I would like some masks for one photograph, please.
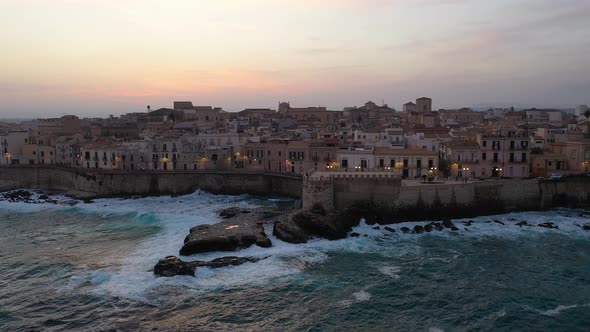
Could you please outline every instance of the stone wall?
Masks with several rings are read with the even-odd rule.
[[[341,210],[360,204],[369,205],[385,218],[391,221],[436,219],[462,217],[471,217],[517,211],[540,210],[556,207],[590,207],[590,177],[573,177],[556,180],[523,179],[513,180],[493,180],[462,184],[421,184],[402,186],[399,178],[371,176],[349,176],[306,180],[304,185],[303,200],[304,207],[309,207],[318,202],[326,207]]]
[[[193,192],[196,188],[219,194],[248,194],[266,196],[277,196],[299,198],[302,193],[302,178],[282,175],[239,172],[111,172],[100,171],[90,172],[80,169],[45,166],[47,167],[0,167],[0,190],[23,188],[63,191],[76,196],[85,197],[105,197],[114,196],[137,195],[183,194]]]

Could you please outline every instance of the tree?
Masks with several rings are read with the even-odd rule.
[[[450,165],[449,161],[445,159],[441,159],[439,162],[439,168],[438,166],[439,171],[443,174],[444,177],[448,177],[450,174]]]
[[[584,115],[587,119],[590,118],[590,110],[587,110],[584,114]]]

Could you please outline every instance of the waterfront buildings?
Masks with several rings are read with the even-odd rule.
[[[403,105],[403,111],[399,112],[383,103],[379,105],[370,101],[360,106],[347,107],[342,110],[330,110],[325,107],[294,107],[288,102],[280,102],[277,110],[261,108],[247,108],[239,112],[228,112],[218,107],[193,105],[190,101],[175,101],[172,107],[130,113],[117,117],[81,119],[72,115],[48,119],[39,119],[16,124],[0,123],[0,165],[55,165],[84,168],[88,170],[182,172],[241,169],[245,171],[305,175],[314,170],[358,172],[370,171],[391,172],[403,178],[419,178],[426,176],[478,179],[507,177],[514,178],[573,172],[578,173],[587,172],[590,161],[589,120],[580,114],[577,118],[555,109],[492,109],[482,112],[468,108],[434,110],[432,98],[423,97]]]

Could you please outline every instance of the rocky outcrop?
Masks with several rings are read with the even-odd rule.
[[[249,247],[255,245],[262,247],[271,247],[272,243],[265,233],[261,222],[258,222],[254,219],[248,218],[241,220],[226,220],[216,224],[210,225],[200,225],[192,228],[189,235],[185,238],[183,246],[180,251],[180,255],[184,256],[213,251],[233,251]]]
[[[154,274],[161,277],[171,277],[181,275],[195,276],[195,266],[190,262],[185,262],[177,257],[173,256],[167,256],[166,258],[162,259],[155,265],[154,270]]]
[[[230,207],[225,209],[224,209],[219,212],[219,216],[223,218],[223,219],[227,219],[232,218],[241,214],[247,214],[251,213],[251,210],[237,207]]]
[[[590,230],[590,223],[589,223],[582,225],[582,228],[585,230]]]
[[[442,227],[447,228],[456,228],[456,227],[450,219],[446,219],[442,221]]]
[[[161,277],[171,277],[181,275],[195,276],[196,268],[200,267],[219,268],[229,266],[235,266],[250,262],[255,262],[267,258],[243,257],[230,256],[218,258],[211,261],[198,261],[186,262],[174,256],[169,256],[157,262],[154,268],[154,275]]]
[[[551,222],[547,222],[539,224],[536,226],[550,229],[558,229],[558,226]]]
[[[276,222],[273,229],[273,235],[285,242],[294,243],[304,243],[314,237],[319,237],[331,240],[335,240],[345,238],[352,229],[352,227],[359,224],[361,217],[357,218],[334,212],[328,212],[319,204],[315,204],[310,210],[300,212]]]
[[[385,230],[392,233],[396,233],[396,230],[388,226],[385,226],[384,229]]]

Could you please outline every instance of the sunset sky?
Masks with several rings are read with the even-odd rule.
[[[67,113],[82,115],[106,115],[145,110],[147,104],[153,108],[171,107],[173,100],[192,100],[194,104],[220,106],[231,112],[248,107],[277,107],[279,100],[289,101],[296,106],[326,106],[333,109],[362,104],[368,100],[383,101],[400,110],[403,103],[421,96],[433,97],[435,109],[490,104],[554,105],[573,106],[590,102],[590,0],[207,0],[152,1],[148,0],[0,0],[0,117],[55,116]]]

